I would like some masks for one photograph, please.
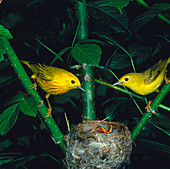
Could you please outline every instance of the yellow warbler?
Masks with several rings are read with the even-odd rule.
[[[167,66],[170,62],[170,56],[169,58],[165,60],[161,60],[156,64],[150,68],[149,68],[145,71],[141,73],[129,73],[121,77],[118,82],[117,82],[112,85],[120,85],[125,86],[129,88],[134,92],[141,95],[147,95],[155,91],[159,91],[158,89],[162,83],[163,81],[164,78],[166,82],[166,83],[170,83],[170,82],[166,77],[165,75]]]
[[[39,64],[41,63],[35,64],[31,64],[25,61],[23,61],[21,62],[25,64],[32,70],[33,74],[31,77],[34,81],[35,82],[39,83],[38,84],[46,93],[45,97],[47,101],[48,105],[48,112],[46,117],[51,117],[51,113],[52,109],[50,103],[48,99],[50,95],[50,94],[55,95],[60,95],[68,92],[69,90],[74,89],[80,89],[83,91],[85,91],[81,86],[79,79],[76,76],[69,72],[63,69],[51,66],[43,65]],[[36,84],[35,87],[36,89]]]

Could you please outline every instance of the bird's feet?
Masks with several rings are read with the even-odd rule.
[[[151,106],[150,107],[152,100],[150,100],[145,108],[148,112],[149,110],[150,112]]]
[[[167,84],[169,84],[170,82],[170,81],[167,77],[167,72],[166,70],[164,79]]]
[[[156,114],[156,112],[151,109],[151,106],[152,100],[150,100],[145,108],[147,111],[147,112],[151,112],[152,114]]]
[[[33,89],[36,90],[37,90],[37,83],[33,83]]]
[[[165,75],[165,78],[164,79],[167,84],[169,84],[170,82],[170,81]]]
[[[33,83],[33,86],[28,90],[33,90],[31,89],[37,90],[37,83]]]
[[[52,117],[52,113],[51,115],[52,109],[50,108],[48,108],[48,112],[46,116],[45,117],[45,118],[50,117]]]

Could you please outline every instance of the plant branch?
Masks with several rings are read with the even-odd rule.
[[[157,96],[153,101],[151,104],[151,106],[150,111],[148,111],[145,113],[144,114],[142,118],[133,130],[132,133],[132,139],[135,140],[138,135],[143,128],[144,126],[152,115],[153,114],[155,114],[155,112],[159,105],[162,101],[164,97],[165,97],[168,92],[170,88],[170,82],[169,84],[165,84]]]
[[[30,95],[34,97],[36,101],[39,105],[37,105],[39,110],[38,113],[40,117],[46,125],[47,127],[50,131],[52,135],[52,137],[57,144],[59,144],[59,145],[64,153],[65,153],[66,149],[65,143],[63,139],[63,135],[59,128],[52,117],[46,118],[45,118],[47,114],[48,110],[46,106],[36,90],[34,90],[33,85],[26,73],[24,69],[16,55],[8,40],[5,39],[3,40],[6,51],[7,56],[9,61],[14,69],[25,89]]]
[[[118,86],[111,86],[113,85],[109,83],[101,80],[95,79],[95,82],[109,87],[119,91],[128,95],[129,95],[129,93],[134,97],[140,99],[145,100],[145,98],[130,91],[128,91]],[[170,111],[170,107],[160,104],[157,106],[165,110]]]
[[[94,97],[95,93],[94,80],[94,75],[93,68],[92,66],[87,64],[83,64],[81,69],[82,79],[82,86],[86,91],[86,92],[82,94],[83,106],[83,120],[87,120],[90,119],[94,120],[96,118],[95,111]],[[78,27],[76,31],[77,34],[78,32],[78,40],[83,40],[87,39],[88,35],[88,22],[87,9],[87,5],[85,0],[80,1],[76,2],[76,14],[79,21],[78,23]],[[75,42],[75,39],[74,40]]]

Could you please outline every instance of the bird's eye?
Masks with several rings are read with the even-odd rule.
[[[130,78],[125,78],[125,81],[128,81],[129,79]]]
[[[73,80],[71,80],[71,83],[74,84],[76,82]]]

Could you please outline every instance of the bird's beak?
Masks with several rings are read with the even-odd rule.
[[[85,89],[84,89],[80,86],[76,86],[77,88],[85,92],[86,92]]]
[[[113,84],[111,85],[114,86],[122,84],[124,82],[117,82]]]

